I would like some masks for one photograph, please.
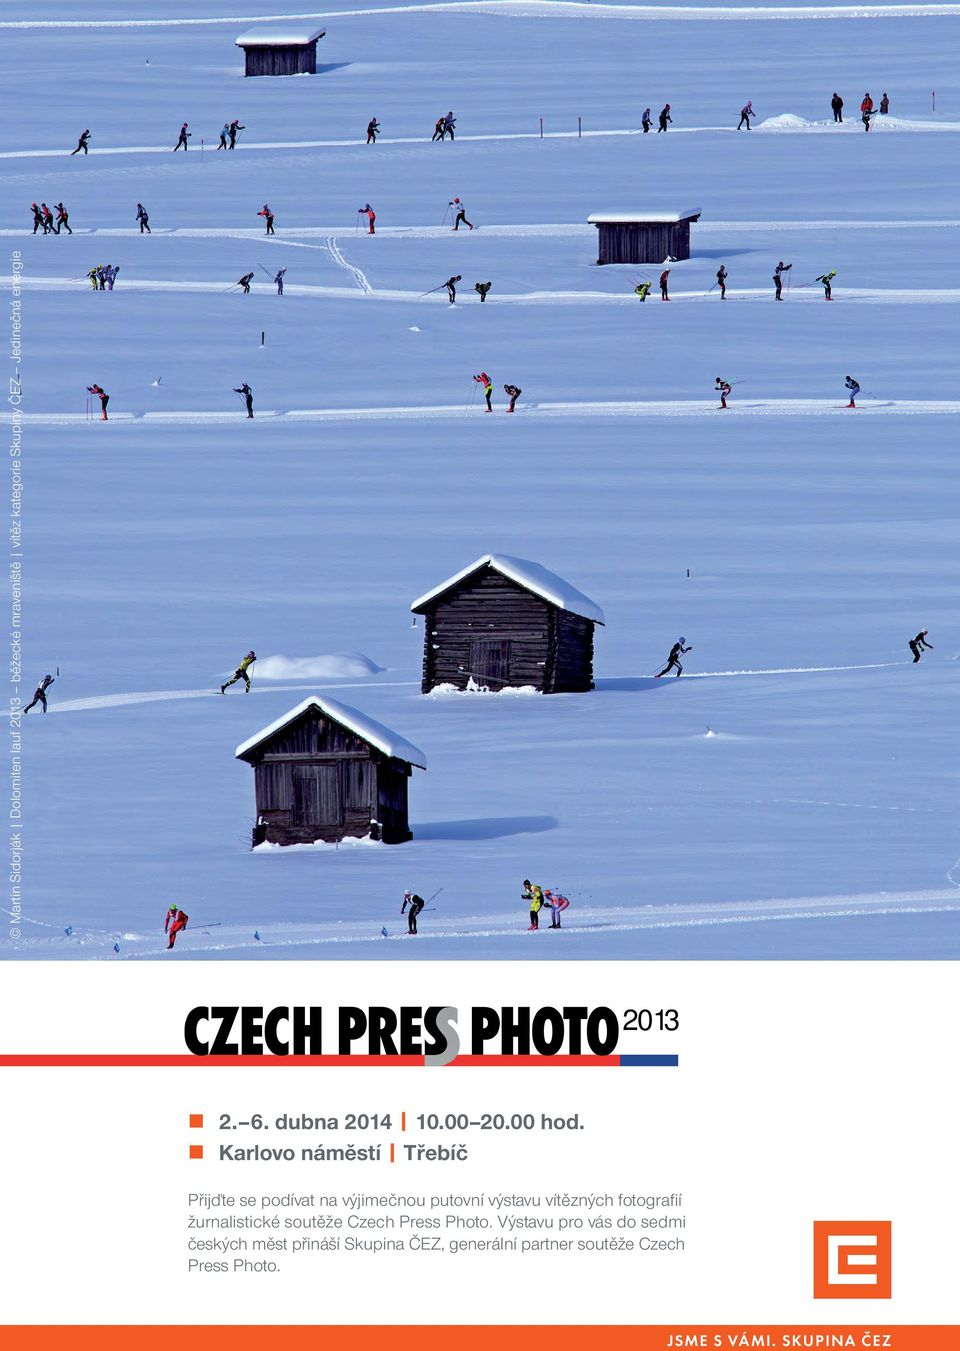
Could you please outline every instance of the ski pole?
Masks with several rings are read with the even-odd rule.
[[[422,293],[419,298],[425,298],[426,295],[432,294],[444,288],[445,283],[440,285],[425,293]]]
[[[272,273],[261,264],[258,263],[257,266],[260,267],[271,280],[274,280],[274,274]]]
[[[443,215],[441,222],[441,227],[443,227],[450,209],[450,204],[448,203]]]
[[[434,892],[432,896],[427,899],[427,905],[432,901],[444,890],[443,885]]]

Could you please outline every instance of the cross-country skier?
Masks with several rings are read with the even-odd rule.
[[[94,267],[89,270],[87,274],[86,274],[91,281],[92,288],[97,291],[98,287],[98,268]]]
[[[114,266],[108,266],[106,270],[106,279],[107,289],[112,292],[120,269],[119,265]]]
[[[550,929],[561,929],[561,914],[568,908],[570,903],[568,899],[560,893],[546,888],[544,892],[545,903],[552,910]]]
[[[456,300],[456,284],[463,279],[459,274],[451,277],[442,285],[447,289],[450,304],[454,304]]]
[[[861,119],[864,125],[865,131],[869,132],[870,128],[870,123],[874,110],[874,103],[868,91],[864,97],[860,105]]]
[[[367,144],[376,143],[377,135],[380,129],[380,125],[375,116],[369,121],[367,128]]]
[[[486,412],[492,412],[492,396],[493,388],[491,379],[484,370],[478,374],[474,375],[473,380],[482,387],[486,403]]]
[[[833,113],[834,123],[842,123],[843,119],[842,115],[843,101],[837,92],[834,92],[831,101],[831,106]]]
[[[248,419],[253,419],[254,415],[253,410],[253,398],[252,389],[245,381],[239,388],[234,388],[234,391],[243,396],[246,408],[246,415]]]
[[[836,275],[836,269],[814,278],[823,284],[825,293],[825,300],[832,301],[832,281]]]
[[[283,279],[287,268],[282,268],[275,274],[274,281],[277,287],[277,292],[281,297],[283,294]]]
[[[244,294],[250,294],[250,285],[255,273],[251,271],[240,278],[236,284],[242,288]]]
[[[240,131],[246,129],[244,124],[240,124],[238,120],[236,119],[228,125],[229,145],[230,150],[235,149],[238,135]]]
[[[642,129],[644,134],[649,133],[652,123],[650,107],[647,107],[642,114]]]
[[[731,392],[732,386],[730,382],[720,377],[716,377],[715,389],[721,394],[721,402],[720,406],[721,410],[727,410],[727,398]]]
[[[725,301],[726,293],[726,280],[728,273],[724,265],[721,265],[716,274],[717,283],[720,289],[720,298]]]
[[[263,207],[257,214],[264,217],[266,225],[265,235],[274,235],[274,214],[267,203],[264,203]]]
[[[655,678],[659,678],[668,673],[671,669],[675,669],[677,677],[681,676],[683,668],[679,660],[680,656],[692,650],[692,647],[685,646],[685,639],[682,635],[672,647],[670,651],[667,663],[661,672],[659,672]]]
[[[479,295],[481,303],[485,302],[488,293],[491,288],[492,284],[491,282],[476,282],[474,288]]]
[[[671,269],[667,268],[661,272],[659,282],[662,301],[669,301],[668,286],[668,278]]]
[[[36,688],[32,701],[23,709],[24,714],[28,713],[35,705],[40,704],[44,713],[47,713],[47,699],[46,692],[48,688],[54,681],[54,677],[48,673],[43,678]]]
[[[87,392],[93,396],[99,398],[101,405],[101,420],[108,421],[107,410],[110,396],[96,383],[86,388]]]
[[[187,141],[192,135],[188,129],[188,123],[184,122],[181,127],[179,134],[178,140],[173,149],[176,151],[182,147],[186,153],[188,149]]]
[[[375,235],[375,226],[376,214],[368,202],[364,207],[358,209],[358,214],[367,216],[368,220],[368,235]]]
[[[249,668],[256,660],[256,653],[251,649],[242,660],[231,679],[224,683],[220,688],[221,694],[225,694],[227,688],[242,679],[245,684],[245,692],[250,693],[251,683],[249,672]]]
[[[914,663],[920,662],[923,649],[928,649],[932,650],[933,646],[926,641],[928,630],[923,628],[914,639],[910,640],[908,644],[909,648],[913,654]]]
[[[649,282],[640,282],[634,289],[636,294],[642,302],[645,302],[653,284]]]
[[[56,223],[56,233],[59,234],[64,229],[72,235],[72,229],[69,224],[69,214],[61,201],[54,205],[57,212]]]
[[[452,111],[448,111],[443,121],[443,133],[445,138],[448,134],[452,142],[455,138],[455,119]]]
[[[169,934],[168,951],[174,947],[177,934],[186,929],[190,917],[174,903],[169,909],[166,915],[164,929],[164,933]]]
[[[539,885],[532,884],[529,879],[524,879],[523,886],[522,900],[529,902],[530,923],[528,931],[535,931],[539,929],[539,913],[544,903],[544,897],[542,889]]]
[[[785,264],[781,259],[777,265],[773,277],[775,288],[775,300],[782,301],[782,283],[783,274],[792,269],[792,264]]]
[[[751,129],[750,119],[755,116],[752,106],[752,99],[741,108],[740,120],[738,124],[737,130],[741,130],[745,124],[747,130]]]
[[[47,204],[43,202],[40,209],[43,217],[44,233],[49,234],[54,232],[54,221],[52,212]]]
[[[110,270],[110,265],[101,265],[97,271],[98,286],[100,291],[106,291],[108,278]]]
[[[861,386],[852,376],[848,375],[845,378],[845,386],[849,392],[849,399],[848,408],[856,408],[855,400],[860,391]]]
[[[38,204],[35,202],[31,204],[31,208],[33,215],[33,232],[34,236],[39,230],[45,233],[44,226],[43,216]]]
[[[149,222],[149,216],[142,203],[138,202],[135,219],[139,223],[140,233],[151,233]]]
[[[512,414],[515,410],[516,400],[522,392],[520,388],[511,384],[506,384],[502,387],[509,398],[509,403],[506,411]]]
[[[884,91],[879,106],[879,111],[881,115],[886,116],[889,112],[889,99],[888,94]]]
[[[672,123],[672,118],[670,114],[671,108],[668,102],[661,111],[659,117],[658,134],[667,130],[668,123]]]
[[[218,150],[228,148],[228,141],[230,130],[229,123],[225,122],[220,132],[219,139]]]
[[[434,142],[444,140],[445,118],[441,115],[437,120],[435,124],[434,132],[431,139]]]
[[[454,221],[453,230],[457,231],[461,222],[466,225],[472,230],[474,227],[467,219],[464,205],[459,197],[455,197],[448,205],[453,209]]]
[[[84,129],[80,135],[77,146],[73,152],[71,152],[71,157],[81,152],[88,155],[88,143],[91,133],[89,129]]]
[[[409,903],[410,908],[408,916],[408,935],[414,935],[418,934],[417,921],[418,914],[425,908],[425,902],[422,897],[407,890],[404,895],[401,913],[403,915]]]

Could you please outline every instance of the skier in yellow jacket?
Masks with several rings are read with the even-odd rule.
[[[256,653],[251,649],[241,661],[232,678],[223,684],[220,688],[220,693],[224,695],[227,688],[241,679],[245,682],[245,692],[249,693],[251,686],[251,682],[249,674],[249,669],[256,660]]]
[[[539,913],[544,903],[544,895],[541,887],[531,883],[529,879],[524,879],[522,898],[530,903],[530,923],[528,931],[535,931],[539,929]]]

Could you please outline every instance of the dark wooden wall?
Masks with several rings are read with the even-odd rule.
[[[412,769],[403,762],[391,759],[338,724],[310,711],[251,753],[248,760],[254,765],[257,818],[265,824],[254,827],[254,844],[264,840],[284,844],[339,840],[347,836],[363,837],[371,834],[371,821],[381,823],[380,839],[393,844],[412,838],[407,819],[407,782]]]
[[[464,689],[472,678],[494,690],[506,687],[531,686],[545,693],[592,689],[593,622],[560,610],[488,566],[439,598],[424,615],[423,693],[443,683]]]
[[[690,258],[690,221],[676,223],[628,223],[602,224],[598,225],[598,264],[662,263],[668,255],[677,260]]]
[[[245,76],[281,76],[307,73],[316,74],[316,41],[305,45],[285,47],[245,47]]]

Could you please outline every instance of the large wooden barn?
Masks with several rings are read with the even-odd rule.
[[[536,563],[503,555],[487,554],[414,601],[410,609],[424,618],[423,693],[445,684],[464,690],[470,682],[496,691],[508,687],[532,687],[544,694],[587,691],[593,688],[594,625],[605,623],[601,608],[566,581]]]
[[[245,76],[281,76],[316,73],[316,49],[318,40],[324,36],[325,30],[313,28],[283,28],[254,29],[238,37],[235,44],[245,52]]]
[[[253,846],[266,842],[283,845],[321,841],[335,842],[346,837],[370,837],[393,845],[413,838],[408,823],[408,782],[414,766],[426,769],[426,758],[418,748],[360,712],[329,698],[313,695],[236,748],[236,756],[254,767],[257,820],[253,830]]]
[[[690,258],[690,224],[700,219],[700,209],[681,212],[638,212],[593,214],[587,218],[598,230],[598,264],[620,264],[663,263],[670,259],[677,261]]]

